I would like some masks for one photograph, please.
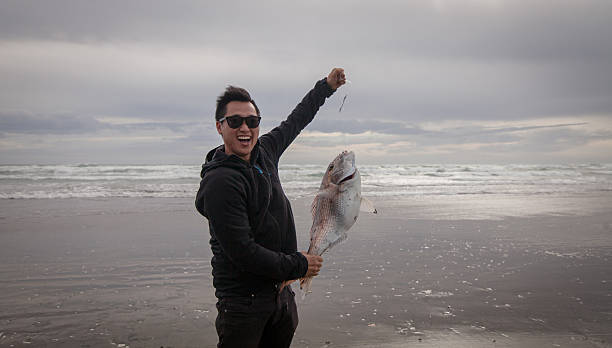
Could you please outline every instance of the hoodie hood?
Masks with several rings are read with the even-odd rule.
[[[251,152],[250,160],[248,163],[235,155],[227,155],[225,152],[225,146],[221,145],[209,151],[206,156],[205,162],[202,166],[200,177],[203,178],[208,170],[222,166],[233,168],[240,170],[246,169],[252,166],[257,160],[259,153],[259,139]]]

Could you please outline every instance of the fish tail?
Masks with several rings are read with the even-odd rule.
[[[311,284],[313,277],[305,277],[300,280],[300,287],[302,290],[302,300],[305,298],[308,293],[312,292],[311,289]]]

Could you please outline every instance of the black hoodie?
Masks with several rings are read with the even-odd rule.
[[[195,203],[197,210],[208,219],[211,238],[213,283],[217,297],[242,296],[264,292],[274,292],[281,281],[302,278],[308,269],[307,259],[297,251],[296,232],[291,206],[282,189],[278,173],[278,164],[280,156],[305,126],[311,122],[319,108],[334,91],[326,84],[326,79],[321,79],[279,126],[259,138],[250,155],[250,162],[245,161],[234,155],[227,155],[222,145],[210,151],[202,168],[200,186]]]

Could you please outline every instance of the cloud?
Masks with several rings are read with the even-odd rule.
[[[47,135],[64,134],[91,134],[106,130],[113,130],[124,133],[130,133],[155,130],[168,130],[177,133],[181,133],[198,124],[193,122],[160,122],[142,121],[133,123],[129,122],[114,123],[99,120],[94,117],[78,115],[62,114],[41,115],[22,112],[0,112],[0,127],[3,133],[20,134],[43,134]]]
[[[94,132],[99,130],[105,128],[104,124],[93,118],[65,114],[53,115],[39,115],[22,112],[0,112],[0,132],[5,133],[38,134],[76,134]]]
[[[427,132],[417,126],[402,122],[396,121],[374,120],[346,119],[342,119],[316,118],[308,128],[311,131],[319,131],[324,133],[337,132],[339,131],[343,133],[356,134],[367,132],[375,132],[385,134],[403,134],[407,135],[412,134],[421,134]]]
[[[601,130],[611,129],[612,107],[612,1],[535,0],[528,3],[502,0],[456,0],[355,2],[314,0],[306,2],[260,1],[215,2],[150,0],[89,2],[59,0],[51,2],[7,0],[0,3],[0,119],[3,161],[8,152],[20,148],[22,158],[35,160],[31,146],[48,149],[48,155],[63,159],[65,150],[80,158],[95,153],[99,159],[113,159],[118,145],[87,147],[96,139],[113,139],[124,148],[122,155],[138,158],[159,156],[172,160],[172,154],[194,149],[192,159],[199,161],[202,152],[220,142],[212,124],[215,98],[229,83],[247,88],[256,99],[264,116],[263,127],[272,127],[282,120],[314,83],[335,66],[345,67],[351,81],[327,101],[299,141],[301,159],[315,158],[306,149],[318,151],[352,145],[381,160],[427,160],[452,161],[466,156],[495,160],[494,151],[519,161],[527,155],[544,159],[551,155],[602,159],[609,134],[594,130],[594,119]],[[344,96],[348,97],[341,113],[337,111]],[[71,141],[76,150],[66,149],[64,141]],[[78,155],[78,149],[89,149],[89,153]],[[37,135],[38,142],[27,135]]]
[[[230,41],[249,50],[259,47],[277,54],[300,48],[307,57],[315,50],[327,51],[334,49],[351,54],[372,55],[373,49],[403,56],[470,58],[479,57],[491,60],[504,59],[541,59],[548,61],[566,57],[575,60],[604,60],[609,56],[611,47],[605,40],[605,33],[609,32],[612,3],[597,0],[569,1],[534,0],[528,3],[491,0],[379,1],[375,4],[366,2],[313,0],[306,3],[277,1],[214,3],[193,0],[168,2],[159,0],[125,2],[116,0],[92,3],[69,0],[59,0],[48,2],[10,0],[2,2],[0,14],[0,37],[8,40],[37,39],[82,42],[115,42],[120,41],[195,44],[223,44]]]
[[[311,152],[329,155],[347,148],[356,149],[361,160],[367,163],[380,163],[382,159],[409,163],[419,162],[432,163],[432,158],[442,162],[465,163],[552,163],[561,161],[582,162],[587,158],[595,158],[600,161],[610,161],[609,151],[592,154],[591,149],[604,147],[612,141],[612,124],[604,117],[587,117],[585,122],[567,122],[567,119],[538,119],[527,121],[504,122],[494,121],[486,122],[470,120],[456,121],[433,125],[425,123],[416,127],[426,131],[410,135],[367,132],[356,134],[338,132],[334,133],[306,132],[299,137],[287,162],[297,161],[291,158],[302,157],[312,158]]]
[[[557,128],[577,126],[581,126],[589,124],[586,122],[580,122],[578,123],[574,123],[556,124],[548,125],[526,126],[509,127],[503,128],[485,128],[481,133],[498,133],[517,132],[533,130],[539,129],[550,128]]]

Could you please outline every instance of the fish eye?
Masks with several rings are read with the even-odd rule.
[[[330,164],[328,169],[331,170],[335,167],[334,166],[333,164]]]

